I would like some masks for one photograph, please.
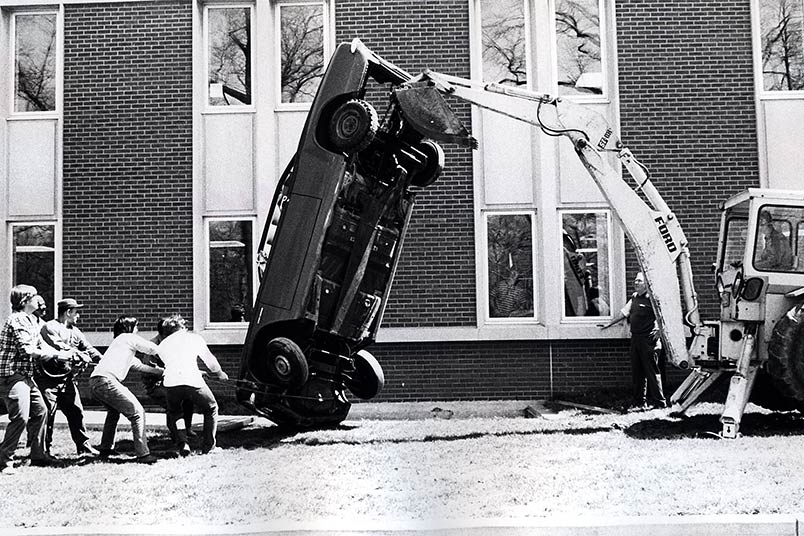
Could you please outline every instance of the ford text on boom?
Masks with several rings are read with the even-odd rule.
[[[677,249],[677,248],[666,224],[662,217],[658,217],[654,219],[657,224],[658,229],[664,241],[669,252],[674,253]]]

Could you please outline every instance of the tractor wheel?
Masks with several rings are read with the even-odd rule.
[[[440,176],[445,164],[445,155],[443,150],[440,145],[431,140],[425,140],[416,148],[426,155],[427,160],[424,168],[420,170],[412,176],[411,181],[412,185],[423,188],[432,185]]]
[[[366,400],[373,398],[380,393],[384,385],[384,374],[380,365],[376,358],[371,354],[364,350],[359,350],[353,357],[355,365],[355,370],[352,374],[352,377],[346,382],[346,386],[355,397]]]
[[[306,382],[309,376],[309,367],[306,359],[300,347],[292,340],[282,337],[278,337],[271,340],[266,347],[266,366],[271,379],[280,385],[292,388],[301,386]]]
[[[363,100],[357,99],[352,99],[339,106],[332,115],[329,125],[329,140],[335,148],[346,153],[354,153],[365,149],[373,140],[379,128],[379,121],[377,113],[371,104]]]
[[[780,394],[791,401],[798,409],[804,409],[804,303],[793,308],[778,321],[769,342],[768,353],[767,371]]]

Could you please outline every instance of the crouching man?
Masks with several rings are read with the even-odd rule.
[[[184,457],[190,454],[190,448],[187,442],[187,433],[183,417],[183,404],[187,401],[191,401],[195,407],[200,409],[204,418],[202,442],[202,452],[207,453],[215,448],[218,412],[218,406],[213,394],[205,382],[197,364],[198,357],[209,368],[209,372],[219,379],[225,380],[229,377],[222,369],[216,358],[211,352],[202,337],[187,330],[185,320],[179,315],[171,315],[163,319],[162,328],[164,338],[158,346],[158,353],[165,366],[164,380],[167,402],[167,425],[177,445],[179,454]]]

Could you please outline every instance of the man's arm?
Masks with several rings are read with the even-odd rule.
[[[69,340],[65,340],[58,328],[48,322],[41,326],[40,333],[43,341],[49,346],[57,350],[68,351],[73,347],[69,344]]]
[[[11,327],[18,351],[35,359],[67,358],[70,353],[58,350],[45,344],[39,332],[31,330],[27,327],[18,322],[13,322]]]
[[[75,336],[74,346],[79,350],[87,353],[94,362],[98,362],[101,357],[101,354],[93,345],[89,343],[84,334],[76,327],[72,328],[74,338]]]
[[[138,372],[147,374],[156,375],[160,376],[164,374],[164,369],[147,365],[142,362],[137,358],[135,358],[132,363],[131,368]]]
[[[603,325],[598,326],[602,329],[606,329],[626,319],[630,316],[630,312],[632,301],[630,298],[626,304],[611,321]]]
[[[216,357],[212,354],[204,340],[199,335],[197,339],[199,348],[198,354],[204,364],[208,367],[210,372],[218,378],[223,380],[228,379],[228,375],[223,371]]]

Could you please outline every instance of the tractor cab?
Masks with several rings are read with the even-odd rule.
[[[760,340],[769,341],[775,323],[794,305],[800,301],[799,296],[804,295],[804,193],[795,191],[756,189],[749,189],[732,197],[723,204],[720,244],[716,268],[716,282],[721,304],[720,357],[737,359],[744,332],[754,327]],[[758,344],[761,358],[767,344]]]

